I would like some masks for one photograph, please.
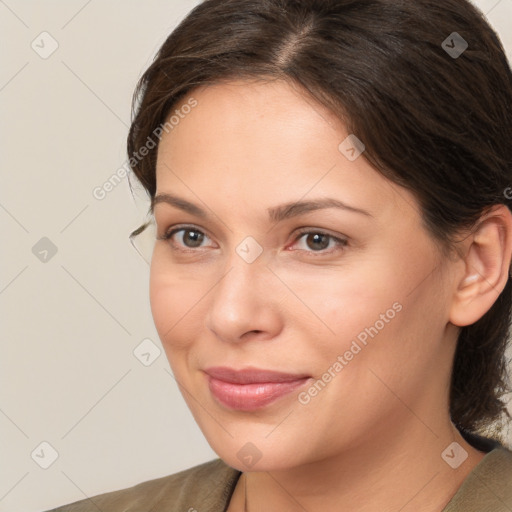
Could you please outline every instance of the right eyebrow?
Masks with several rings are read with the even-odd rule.
[[[154,205],[161,203],[165,203],[175,207],[193,215],[199,217],[204,218],[208,218],[208,213],[204,210],[198,206],[186,200],[170,194],[165,193],[161,193],[152,199],[151,206],[151,213],[154,213]]]

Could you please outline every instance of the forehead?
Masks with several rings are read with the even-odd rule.
[[[157,178],[165,177],[161,163],[172,164],[178,168],[186,165],[187,169],[204,166],[205,161],[210,161],[209,172],[213,172],[212,167],[222,167],[224,173],[236,165],[239,174],[247,168],[260,169],[265,168],[281,174],[291,167],[295,168],[295,176],[299,175],[301,167],[314,167],[327,170],[332,165],[333,155],[337,158],[339,139],[345,135],[341,123],[323,107],[315,103],[296,87],[282,80],[269,82],[239,81],[222,83],[196,88],[174,106],[169,117],[173,119],[172,128],[164,133],[158,147]],[[192,100],[195,108],[185,108]]]
[[[268,82],[233,81],[196,88],[174,106],[172,112],[180,120],[168,133],[164,133],[158,148],[157,173],[157,192],[177,192],[190,199],[217,196],[233,204],[242,198],[245,205],[258,204],[262,207],[298,199],[306,195],[313,197],[340,196],[341,200],[375,211],[392,203],[389,196],[396,195],[397,189],[370,165],[363,155],[352,162],[340,152],[340,145],[349,135],[341,121],[293,84],[279,80]],[[192,109],[185,109],[184,105],[196,103]]]
[[[173,119],[173,127],[168,133],[164,133],[159,149],[164,150],[170,147],[177,153],[183,148],[183,143],[195,137],[197,143],[196,150],[203,151],[206,147],[211,152],[217,147],[219,142],[224,154],[234,155],[243,151],[248,152],[253,148],[259,152],[268,153],[284,142],[295,142],[293,148],[280,147],[281,153],[292,156],[290,149],[297,151],[312,147],[324,141],[322,150],[330,143],[337,147],[338,141],[344,130],[343,124],[327,109],[315,101],[303,90],[294,84],[283,80],[268,81],[251,81],[229,81],[195,88],[174,106],[170,115]],[[195,105],[192,110],[188,106],[192,101]],[[301,142],[301,148],[295,143]],[[241,151],[235,151],[238,146]]]
[[[313,110],[319,112],[323,118],[330,118],[330,122],[336,122],[336,117],[326,107],[318,103],[304,87],[290,79],[267,79],[262,77],[247,79],[228,79],[220,80],[214,83],[202,85],[194,88],[178,102],[174,108],[180,109],[192,96],[204,104],[208,103],[208,108],[212,109],[216,105],[220,111],[231,105],[244,105],[246,110],[250,109],[255,112],[276,114],[285,112],[292,106],[306,110]]]

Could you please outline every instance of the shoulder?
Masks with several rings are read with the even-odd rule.
[[[195,510],[205,510],[227,501],[240,474],[239,471],[229,466],[219,458],[167,476],[143,482],[128,488],[114,491],[88,498],[56,508],[46,512],[96,512],[101,509],[110,512],[140,512],[144,510],[160,510],[185,512]]]
[[[512,508],[512,451],[504,447],[500,446],[487,453],[480,462],[467,477],[455,495],[442,512],[510,512]]]

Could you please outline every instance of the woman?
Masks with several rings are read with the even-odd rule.
[[[509,206],[512,177],[512,75],[499,39],[478,10],[465,0],[399,2],[387,0],[204,0],[170,35],[140,82],[134,98],[135,115],[127,141],[131,167],[151,198],[151,221],[133,233],[136,239],[157,232],[151,261],[150,296],[154,321],[178,385],[200,428],[219,458],[182,472],[55,509],[70,511],[338,511],[504,511],[512,509],[512,453],[506,446],[504,430],[509,420],[504,397],[509,388],[506,357],[511,305],[512,217]]]

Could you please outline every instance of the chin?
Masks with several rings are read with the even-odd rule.
[[[237,437],[227,439],[227,435],[215,439],[205,436],[211,447],[219,457],[228,465],[242,472],[259,471],[278,471],[287,469],[308,462],[301,459],[297,451],[297,443],[293,442],[283,443],[282,438],[277,437],[274,439],[265,439],[265,434],[258,435],[236,436]]]

